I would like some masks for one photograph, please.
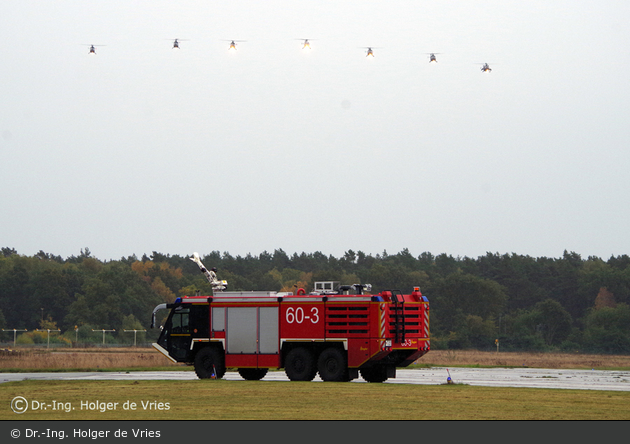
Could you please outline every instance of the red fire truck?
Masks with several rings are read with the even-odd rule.
[[[362,284],[340,285],[336,282],[316,282],[314,290],[308,293],[302,289],[292,292],[254,291],[214,291],[211,296],[194,295],[177,298],[174,303],[158,305],[153,312],[153,328],[158,310],[171,309],[158,340],[153,346],[172,361],[194,365],[198,378],[222,378],[228,368],[235,368],[245,380],[258,380],[264,377],[269,369],[283,369],[291,381],[311,381],[318,374],[323,381],[349,381],[360,376],[368,382],[382,382],[395,376],[397,367],[406,367],[430,350],[429,323],[429,302],[417,287],[407,294],[397,290],[388,290],[370,295],[371,286]]]

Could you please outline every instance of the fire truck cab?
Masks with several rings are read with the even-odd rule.
[[[395,376],[397,367],[405,367],[430,351],[429,324],[429,302],[417,286],[407,295],[398,290],[382,291],[376,294],[369,294],[371,286],[363,284],[343,285],[333,281],[315,282],[313,291],[309,293],[302,289],[292,292],[256,291],[216,291],[210,296],[195,295],[178,298],[171,304],[160,304],[153,310],[153,328],[157,311],[164,309],[170,310],[158,340],[153,347],[172,361],[193,365],[199,378],[222,378],[228,368],[235,368],[245,380],[261,380],[270,369],[284,369],[291,381],[311,381],[318,375],[323,381],[349,381],[361,375],[367,382],[382,382]]]

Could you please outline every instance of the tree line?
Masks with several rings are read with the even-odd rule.
[[[407,294],[417,285],[430,302],[432,348],[494,350],[497,344],[505,351],[557,351],[630,354],[630,259],[629,255],[613,256],[606,260],[596,257],[583,258],[578,254],[566,251],[558,258],[492,253],[475,258],[425,252],[415,257],[406,248],[396,254],[383,253],[374,255],[348,249],[340,258],[317,252],[290,255],[279,248],[272,253],[265,251],[257,255],[233,256],[226,252],[213,251],[201,256],[205,266],[218,268],[218,279],[229,281],[229,290],[295,291],[296,287],[311,290],[315,281],[333,280],[343,284],[370,283],[373,291],[400,290]],[[94,258],[87,247],[79,255],[65,258],[41,251],[33,256],[20,255],[14,248],[3,247],[0,256],[0,327],[4,329],[26,329],[19,337],[21,343],[64,342],[101,342],[106,339],[103,330],[112,330],[106,341],[131,342],[136,334],[125,334],[123,330],[148,330],[137,335],[139,341],[155,341],[158,331],[149,329],[151,313],[155,306],[184,295],[211,294],[210,284],[189,257],[157,253],[105,261]],[[4,343],[13,339],[13,331],[4,332]],[[49,335],[51,330],[61,330],[57,335]]]

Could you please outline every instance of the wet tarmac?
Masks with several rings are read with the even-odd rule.
[[[561,389],[630,391],[630,371],[584,370],[517,368],[452,368],[437,367],[428,369],[397,369],[397,377],[389,380],[385,383],[433,385],[446,384],[450,375],[452,383],[474,386],[503,387],[520,387]],[[0,383],[4,382],[26,380],[61,380],[65,381],[76,380],[86,381],[95,380],[115,380],[124,381],[147,380],[194,380],[198,378],[193,371],[163,371],[159,372],[77,372],[45,373],[0,373]],[[289,381],[284,371],[270,371],[262,381]],[[223,377],[227,380],[243,380],[237,372],[228,371]],[[353,383],[366,383],[359,376]],[[317,376],[314,381],[322,381]]]

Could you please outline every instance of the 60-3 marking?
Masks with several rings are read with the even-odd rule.
[[[310,320],[311,323],[315,324],[319,322],[319,315],[317,307],[311,307],[310,311],[310,315],[305,315],[303,307],[288,307],[286,311],[286,322],[290,324],[295,323],[301,324],[306,320]]]

